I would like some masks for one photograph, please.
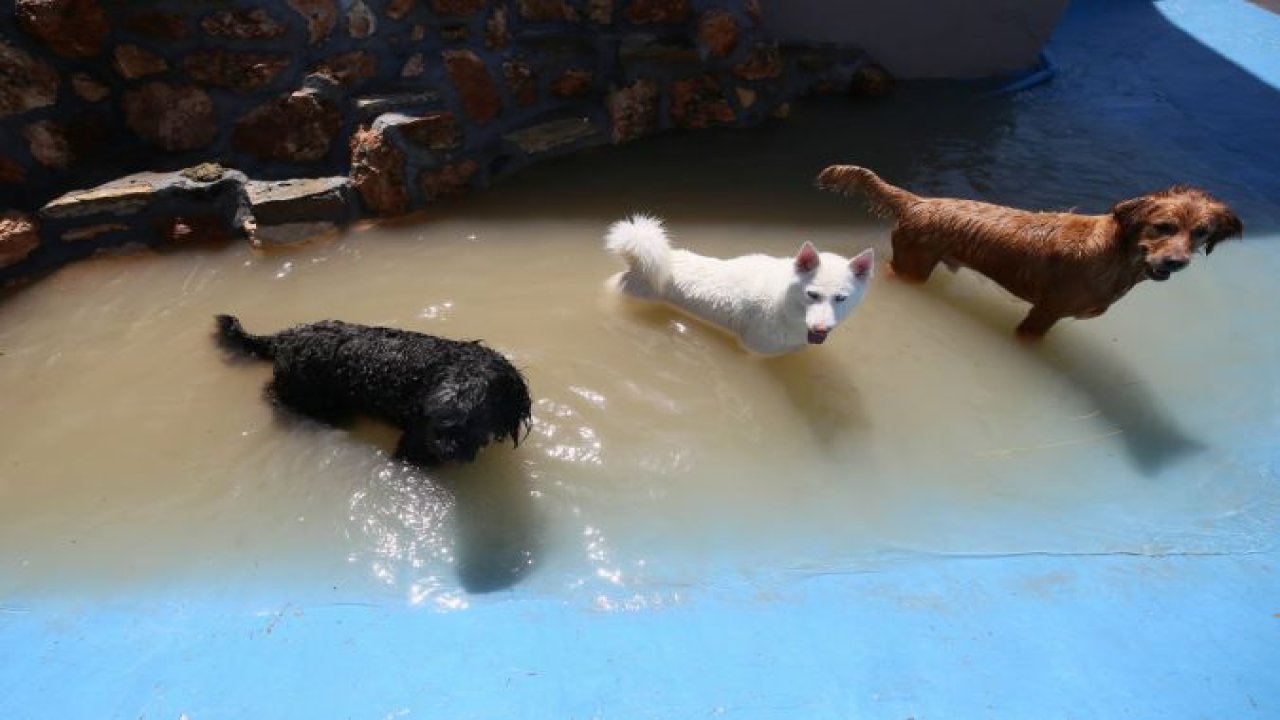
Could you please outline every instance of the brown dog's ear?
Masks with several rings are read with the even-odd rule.
[[[1111,213],[1121,228],[1122,234],[1125,238],[1131,237],[1134,233],[1141,229],[1143,221],[1150,213],[1152,209],[1152,199],[1148,196],[1142,196],[1119,202],[1111,209]]]
[[[1206,255],[1210,254],[1218,243],[1233,237],[1241,237],[1243,232],[1242,222],[1234,212],[1224,206],[1213,214],[1213,229],[1206,243],[1205,250]]]

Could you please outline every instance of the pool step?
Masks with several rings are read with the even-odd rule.
[[[335,236],[351,221],[355,213],[350,178],[343,176],[272,181],[251,180],[246,185],[245,190],[254,225],[251,235],[252,242],[258,247],[287,245]]]
[[[444,109],[445,105],[439,93],[432,90],[395,93],[385,93],[356,97],[351,100],[358,122],[366,122],[386,113],[420,114]]]
[[[38,269],[55,266],[69,260],[106,251],[123,252],[194,242],[221,241],[247,238],[251,230],[250,217],[244,198],[245,174],[211,163],[205,163],[176,172],[141,172],[122,177],[92,188],[71,191],[48,202],[37,212],[42,240],[40,247],[31,253],[28,265]]]
[[[70,260],[102,252],[130,252],[197,242],[221,242],[247,239],[259,247],[291,244],[335,235],[357,215],[351,180],[345,176],[275,180],[251,180],[243,173],[211,162],[177,171],[133,173],[90,188],[68,192],[43,205],[33,218],[26,218],[21,228],[38,225],[39,243],[32,245],[29,231],[6,233],[5,246],[13,257],[0,257],[0,283],[9,279],[8,267],[23,264],[23,276],[55,267]]]

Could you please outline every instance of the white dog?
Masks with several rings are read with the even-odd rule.
[[[862,299],[872,275],[873,251],[868,248],[851,260],[831,253],[821,253],[806,241],[793,259],[756,254],[722,260],[671,247],[661,219],[639,215],[612,224],[605,238],[606,248],[624,258],[629,268],[609,280],[624,293],[642,299],[665,302],[735,335],[748,350],[767,355],[786,353],[822,342]]]

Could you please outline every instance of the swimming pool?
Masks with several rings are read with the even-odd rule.
[[[802,104],[790,123],[753,132],[671,137],[551,163],[412,225],[360,229],[337,243],[264,256],[239,248],[80,265],[10,299],[1,317],[6,367],[33,362],[3,382],[13,408],[1,437],[31,439],[6,448],[4,523],[0,706],[14,716],[631,717],[1071,717],[1268,716],[1279,705],[1275,567],[1277,420],[1274,275],[1278,185],[1267,159],[1274,154],[1276,17],[1244,3],[1077,3],[1051,48],[1060,70],[1053,83],[1010,97],[961,84],[907,84],[890,104]],[[864,304],[825,346],[779,363],[747,361],[720,337],[673,314],[615,307],[599,286],[617,267],[598,244],[606,223],[632,209],[663,213],[682,243],[711,254],[789,249],[805,238],[844,252],[884,243],[884,229],[855,203],[815,192],[808,183],[825,163],[857,161],[921,192],[970,196],[1028,207],[1102,210],[1118,199],[1176,181],[1199,183],[1234,203],[1247,233],[1164,286],[1142,285],[1104,317],[1058,327],[1044,348],[1028,351],[1008,337],[1022,307],[972,275],[939,276],[922,289],[877,279]],[[226,366],[207,343],[209,315],[226,309],[263,330],[322,315],[484,336],[529,370],[540,420],[528,448],[487,454],[474,475],[441,494],[378,454],[384,436],[277,424],[257,394],[262,368]],[[65,438],[90,441],[93,453],[66,453]],[[76,412],[92,396],[104,410]]]

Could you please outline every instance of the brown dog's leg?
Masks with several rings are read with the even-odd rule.
[[[1063,316],[1058,313],[1047,309],[1043,306],[1037,305],[1032,307],[1028,314],[1016,329],[1018,337],[1025,340],[1037,340],[1043,337],[1054,324]]]
[[[893,255],[890,264],[895,276],[914,282],[925,282],[941,258],[941,254],[929,247],[929,243],[920,241],[909,233],[896,229],[891,236]]]

